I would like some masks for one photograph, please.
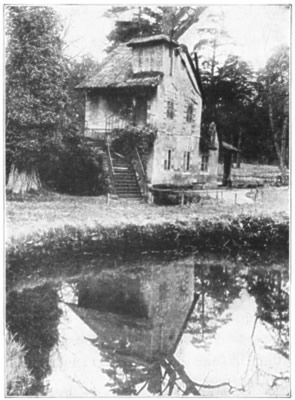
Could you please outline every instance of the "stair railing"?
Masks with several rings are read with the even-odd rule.
[[[115,181],[114,174],[114,169],[111,155],[110,150],[110,146],[108,143],[106,147],[107,151],[107,157],[108,167],[110,182],[110,192],[115,195],[117,194],[116,191]]]
[[[136,147],[135,147],[132,153],[132,157],[131,157],[134,170],[135,170],[138,181],[138,184],[140,188],[142,195],[145,196],[148,194],[148,190],[147,179],[145,171],[142,162],[141,158],[138,151]]]
[[[105,130],[106,132],[110,132],[114,130],[115,129],[123,129],[130,125],[131,121],[131,120],[127,118],[127,119],[122,118],[117,114],[115,113],[108,116],[105,121]]]

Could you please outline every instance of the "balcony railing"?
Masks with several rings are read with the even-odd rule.
[[[137,124],[134,123],[134,118],[131,114],[125,118],[120,117],[118,114],[112,114],[105,119],[104,123],[103,123],[96,127],[91,128],[85,127],[84,134],[85,137],[95,140],[108,140],[110,137],[112,132],[117,129],[124,129],[129,126],[133,126]],[[156,126],[154,115],[150,114],[148,120],[148,124],[151,128]]]
[[[117,114],[113,114],[111,115],[105,119],[105,123],[99,127],[91,128],[86,127],[84,131],[85,138],[86,137],[95,140],[107,140],[110,136],[112,131],[116,129],[123,129],[127,127],[128,126],[132,125],[132,120],[133,119],[129,118],[124,119],[119,116]]]

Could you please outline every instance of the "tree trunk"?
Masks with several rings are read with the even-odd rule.
[[[283,183],[286,183],[286,179],[287,179],[286,175],[287,163],[287,134],[288,118],[289,117],[285,116],[283,124],[282,134],[281,141],[281,159],[282,165],[280,168],[282,176],[282,179]]]
[[[7,190],[8,190],[15,194],[23,194],[30,191],[39,191],[42,187],[38,172],[34,168],[29,171],[24,171],[26,170],[20,171],[13,163],[10,170],[8,181]]]
[[[278,132],[276,130],[274,124],[273,115],[273,111],[272,107],[271,100],[269,100],[269,116],[271,131],[272,132],[275,149],[278,159],[279,163],[279,167],[281,174],[282,184],[286,183],[286,168],[285,161],[283,155],[283,151],[285,150],[280,147],[279,138]],[[288,119],[289,118],[285,117],[283,126],[282,139],[282,140],[286,140],[287,130],[287,125]]]
[[[238,134],[238,141],[237,146],[238,150],[241,150],[242,139],[242,135],[243,131],[242,128],[240,128]],[[240,168],[241,162],[241,152],[237,152],[236,157],[236,168]]]

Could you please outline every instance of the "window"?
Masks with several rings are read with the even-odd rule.
[[[208,172],[208,162],[209,156],[207,155],[202,155],[201,164],[201,171],[204,172]]]
[[[172,153],[171,155],[172,151],[171,150],[167,150],[166,157],[166,159],[164,161],[164,169],[166,170],[170,170],[171,168],[171,157]]]
[[[189,171],[190,169],[190,152],[184,152],[184,164],[183,162],[184,171]]]
[[[155,65],[155,52],[153,48],[151,48],[150,51],[150,69],[152,72],[155,68],[154,69]]]
[[[167,116],[169,119],[173,119],[174,117],[174,101],[171,99],[167,101]]]
[[[156,50],[156,68],[160,70],[162,66],[163,62],[163,52],[162,47],[157,47]]]
[[[193,108],[193,104],[191,103],[189,103],[187,108],[186,121],[190,123],[192,122],[193,117],[193,113],[194,109]]]
[[[139,49],[138,54],[138,66],[140,70],[142,69],[143,65],[143,49]]]
[[[162,48],[160,47],[152,47],[148,48],[141,48],[137,49],[135,54],[136,60],[134,60],[134,63],[136,69],[137,67],[139,71],[159,71],[162,69],[163,59],[163,55]]]

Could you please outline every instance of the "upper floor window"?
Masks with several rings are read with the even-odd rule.
[[[194,108],[192,103],[189,103],[187,107],[186,120],[189,123],[191,123],[193,119],[193,114]]]
[[[158,46],[156,47],[155,47],[138,48],[133,55],[133,57],[135,57],[134,61],[134,65],[137,70],[137,67],[139,71],[157,71],[161,70],[163,63],[163,52],[162,47]]]
[[[139,49],[138,52],[138,65],[139,69],[142,69],[143,65],[143,49]]]
[[[174,117],[174,101],[171,99],[170,98],[167,102],[167,116],[169,119],[173,119]]]
[[[155,65],[156,69],[160,70],[162,68],[163,62],[163,48],[161,47],[157,47],[155,50]]]

